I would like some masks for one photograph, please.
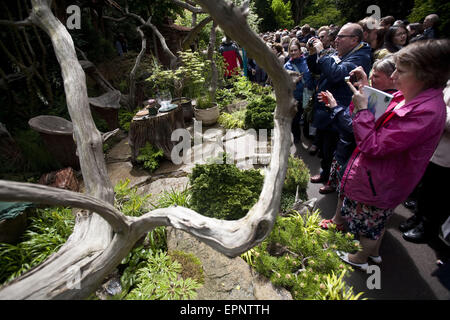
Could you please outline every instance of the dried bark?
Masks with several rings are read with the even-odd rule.
[[[54,16],[50,10],[50,1],[32,0],[33,10],[30,16],[31,20],[47,32],[51,39],[59,62],[61,66],[69,111],[72,120],[86,191],[86,195],[38,185],[0,180],[0,201],[27,201],[76,207],[84,209],[77,217],[73,233],[63,247],[40,265],[0,289],[0,299],[81,299],[89,295],[129,252],[137,240],[157,226],[172,226],[190,233],[220,252],[232,257],[244,252],[263,241],[271,231],[279,209],[281,192],[286,172],[290,143],[290,127],[294,112],[293,84],[278,60],[258,36],[249,29],[242,10],[222,0],[198,0],[222,29],[245,48],[268,73],[273,80],[277,101],[277,108],[275,112],[275,137],[270,164],[259,200],[243,219],[232,221],[225,221],[205,217],[187,208],[175,207],[153,210],[138,218],[127,217],[113,207],[113,190],[107,175],[101,144],[102,139],[94,124],[90,113],[84,74],[76,56],[72,40],[66,29]],[[73,283],[73,273],[69,272],[74,266],[79,268],[79,287],[67,285]]]
[[[175,109],[166,113],[160,113],[145,120],[132,121],[130,125],[129,136],[129,145],[131,149],[131,158],[133,163],[136,163],[136,159],[139,154],[140,149],[144,147],[148,141],[154,147],[162,149],[166,158],[171,160],[171,151],[176,143],[171,141],[171,135],[174,130],[185,127],[184,122],[183,110],[181,104]]]

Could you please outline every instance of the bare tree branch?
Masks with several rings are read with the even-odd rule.
[[[209,16],[204,19],[193,28],[185,38],[182,43],[182,46],[183,50],[187,50],[190,46],[192,42],[193,42],[195,38],[200,32],[208,23],[212,21],[212,17]]]
[[[71,191],[42,185],[38,184],[14,182],[10,181],[0,180],[0,201],[30,201],[36,203],[40,203],[59,206],[68,206],[76,208],[84,209],[98,213],[111,225],[114,231],[118,233],[123,232],[128,229],[127,217],[108,203],[97,198],[84,194]]]
[[[201,8],[196,7],[196,6],[180,0],[172,0],[172,2],[173,2],[179,6],[190,11],[194,13],[206,13],[204,12],[206,11]]]

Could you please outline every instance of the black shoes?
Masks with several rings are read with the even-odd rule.
[[[403,238],[407,241],[415,243],[426,243],[429,239],[429,237],[425,230],[423,222],[420,222],[417,226],[412,229],[408,231],[403,233]]]
[[[409,218],[405,221],[399,225],[399,230],[403,232],[406,232],[416,227],[421,221],[421,220],[417,215],[413,215],[413,216]]]
[[[415,200],[408,200],[403,203],[403,204],[405,207],[413,212],[416,212],[417,210],[417,201]]]

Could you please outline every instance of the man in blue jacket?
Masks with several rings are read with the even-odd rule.
[[[369,74],[371,67],[372,55],[370,46],[363,41],[363,30],[361,26],[355,23],[348,23],[341,28],[335,40],[335,46],[337,53],[334,55],[327,55],[321,42],[316,38],[312,44],[314,48],[307,60],[310,70],[317,70],[320,75],[317,87],[317,93],[328,90],[332,93],[339,105],[349,106],[352,97],[352,93],[345,81],[345,77],[348,76],[350,71],[361,65],[366,73]],[[330,127],[333,120],[330,109],[316,99],[315,100],[313,118],[313,126],[318,130],[321,137],[319,148],[322,152],[321,171],[320,175],[311,177],[311,183],[317,183],[326,182],[329,176],[331,164],[338,139],[338,133]]]

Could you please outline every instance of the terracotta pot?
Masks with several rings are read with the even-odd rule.
[[[181,104],[183,111],[184,122],[190,122],[194,116],[193,108],[191,99],[183,97],[179,98],[177,98],[172,100],[172,103],[179,105]]]
[[[216,123],[218,118],[219,118],[220,113],[217,104],[214,104],[211,108],[203,109],[198,109],[194,107],[194,113],[195,117],[198,121],[202,121],[203,126],[204,125],[212,125]]]

